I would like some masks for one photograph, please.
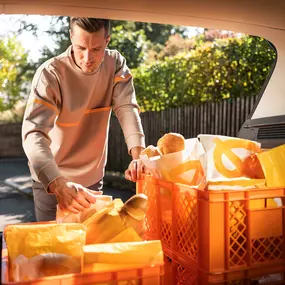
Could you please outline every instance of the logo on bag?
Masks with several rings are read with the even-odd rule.
[[[164,176],[170,181],[183,184],[190,185],[195,185],[199,184],[202,177],[203,177],[204,171],[203,173],[203,168],[199,160],[191,160],[179,165],[171,170],[170,172],[166,173],[164,173]],[[193,176],[189,177],[190,178],[189,180],[183,179],[184,178],[178,176],[186,172],[191,171],[189,170],[194,170]]]
[[[216,137],[213,142],[216,144],[213,155],[215,167],[219,173],[225,177],[230,178],[234,178],[244,176],[245,172],[245,166],[242,159],[236,154],[231,149],[244,149],[249,151],[253,153],[260,152],[259,146],[255,143],[250,141],[231,139],[223,141]],[[233,170],[228,169],[224,164],[222,159],[223,155],[227,157],[235,167]]]

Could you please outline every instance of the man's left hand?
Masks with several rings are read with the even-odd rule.
[[[137,182],[136,181],[141,179],[141,174],[144,173],[145,168],[143,162],[139,159],[135,159],[131,161],[128,168],[125,172],[125,177],[128,181],[129,180],[133,182]]]

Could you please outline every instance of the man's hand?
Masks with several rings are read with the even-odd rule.
[[[144,173],[145,169],[144,165],[140,159],[136,159],[138,160],[132,160],[128,168],[125,172],[125,177],[126,179],[131,181],[136,182],[136,181],[141,179],[141,174]]]
[[[52,181],[49,186],[49,190],[56,196],[58,204],[61,210],[66,210],[77,214],[84,209],[90,207],[91,203],[95,203],[96,199],[95,195],[102,194],[102,191],[92,191],[86,188],[79,184],[74,183],[69,181],[63,177],[59,177]]]
[[[134,147],[130,150],[133,159],[129,165],[128,169],[125,172],[125,178],[128,180],[135,182],[141,178],[141,173],[145,172],[144,171],[144,166],[142,162],[139,158],[140,153],[141,153],[144,148],[140,147]]]

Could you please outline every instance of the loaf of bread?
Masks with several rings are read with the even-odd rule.
[[[184,137],[180,134],[176,133],[169,133],[167,134],[166,134],[158,140],[157,145],[158,148],[162,155],[173,153],[181,151],[185,149],[185,141]]]
[[[152,145],[150,145],[140,153],[142,154],[140,155],[146,155],[150,158],[151,157],[160,156],[161,154],[158,148]]]

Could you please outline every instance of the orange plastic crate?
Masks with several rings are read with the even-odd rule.
[[[79,274],[69,274],[58,276],[45,277],[37,280],[21,282],[13,282],[9,281],[9,269],[8,252],[5,241],[3,235],[2,244],[1,273],[1,285],[13,285],[11,284],[19,285],[76,285],[85,285],[89,284],[96,285],[96,284],[101,285],[163,285],[164,266],[160,265],[149,267],[142,267],[125,270],[114,272],[89,273]]]
[[[198,285],[197,273],[192,269],[191,271],[191,266],[187,265],[185,267],[185,263],[181,262],[178,262],[172,258],[166,255],[165,256],[165,274],[164,285]]]
[[[169,183],[146,175],[137,184],[137,192],[146,194],[149,198],[150,206],[145,220],[146,234],[146,239],[161,239],[165,249],[191,263],[191,268],[196,270],[201,276],[205,274],[211,276],[221,273],[233,276],[241,270],[257,270],[257,273],[264,273],[265,268],[277,268],[281,271],[285,270],[285,242],[284,238],[285,222],[285,206],[271,207],[272,198],[281,198],[284,206],[285,189],[256,189],[241,191],[201,191],[185,185]]]
[[[190,264],[181,259],[176,256],[173,258],[165,255],[165,278],[164,285],[230,285],[248,285],[267,284],[274,285],[281,284],[285,284],[285,280],[283,272],[278,272],[278,269],[269,268],[267,269],[268,273],[265,275],[255,271],[244,271],[236,272],[235,276],[233,275],[229,277],[225,274],[218,274],[210,279],[208,275],[201,276],[196,273],[193,269]]]

